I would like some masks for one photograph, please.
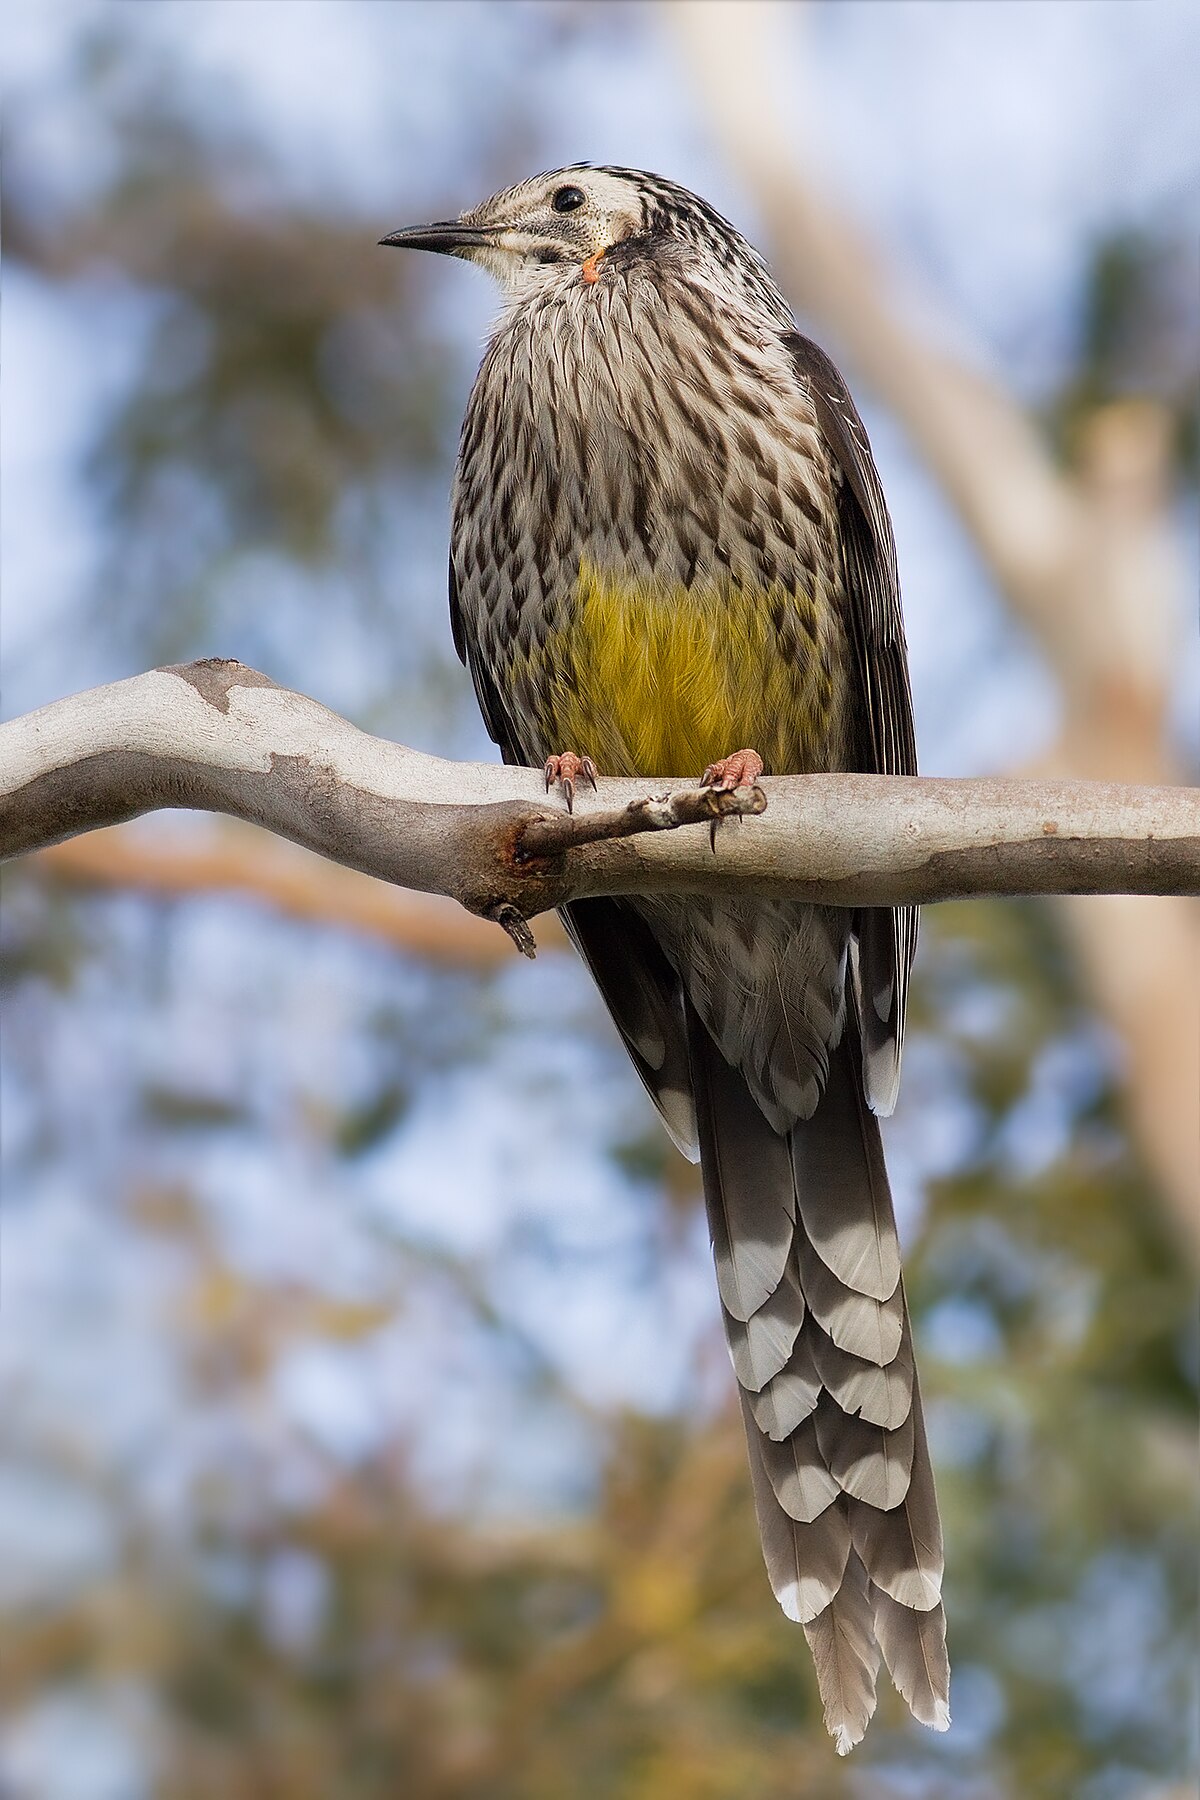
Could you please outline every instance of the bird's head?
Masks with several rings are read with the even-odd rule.
[[[639,191],[636,181],[622,172],[578,166],[550,172],[500,192],[452,220],[400,230],[381,240],[384,245],[415,248],[453,255],[479,264],[497,279],[506,294],[516,297],[549,282],[566,270],[584,271],[620,242],[645,234],[649,224],[648,196]]]
[[[703,200],[681,187],[645,171],[579,164],[542,174],[495,195],[452,220],[400,230],[380,240],[384,245],[430,250],[476,262],[494,276],[511,302],[580,281],[593,283],[607,273],[603,259],[615,251],[610,268],[630,253],[682,257],[701,264],[731,287],[763,286],[775,293],[759,257],[734,228]]]

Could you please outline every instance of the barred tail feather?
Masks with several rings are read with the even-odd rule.
[[[949,1728],[949,1667],[946,1646],[946,1618],[941,1602],[927,1611],[914,1611],[902,1605],[871,1583],[870,1592],[875,1634],[896,1687],[918,1721],[941,1732]]]
[[[856,1552],[850,1551],[841,1583],[829,1605],[803,1628],[814,1659],[825,1722],[839,1755],[845,1755],[862,1739],[876,1706],[876,1680],[881,1652],[865,1568]]]
[[[920,1401],[919,1387],[914,1382],[912,1412],[914,1442],[911,1478],[902,1504],[887,1512],[855,1502],[850,1509],[850,1526],[855,1545],[877,1587],[905,1607],[918,1612],[930,1610],[940,1602],[944,1563],[941,1529]]]
[[[824,1097],[814,1114],[782,1136],[767,1122],[743,1083],[693,1016],[690,1049],[706,1198],[732,1361],[739,1382],[756,1508],[769,1579],[785,1613],[804,1627],[815,1660],[826,1725],[843,1755],[860,1740],[873,1712],[880,1653],[914,1717],[938,1730],[947,1727],[949,1675],[941,1600],[942,1542],[899,1261],[898,1244],[877,1123],[863,1101],[861,1052],[853,1019],[832,1055]]]
[[[853,1554],[845,1509],[837,1503],[827,1506],[813,1521],[798,1521],[781,1506],[765,1467],[762,1452],[764,1440],[748,1415],[747,1402],[743,1395],[751,1477],[765,1561],[771,1585],[787,1617],[805,1625],[827,1609],[841,1588],[848,1560]]]

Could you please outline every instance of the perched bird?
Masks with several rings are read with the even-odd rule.
[[[504,304],[465,411],[453,498],[449,598],[455,645],[469,667],[488,729],[508,762],[541,765],[571,803],[577,783],[604,774],[703,778],[727,789],[766,773],[917,770],[893,534],[865,431],[839,372],[801,333],[757,251],[703,199],[661,177],[631,169],[578,165],[526,180],[451,220],[394,233],[382,243],[447,253],[479,264],[500,282]],[[567,928],[589,966],[636,1068],[680,1149],[700,1162],[725,1329],[739,1388],[766,1568],[784,1613],[803,1625],[815,1659],[826,1723],[843,1754],[861,1738],[874,1709],[879,1653],[916,1718],[940,1730],[949,1724],[941,1536],[877,1115],[893,1108],[916,919],[912,909],[849,911],[739,897],[587,899],[564,907]]]

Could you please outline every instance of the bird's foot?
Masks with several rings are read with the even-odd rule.
[[[713,787],[716,791],[731,791],[741,786],[753,786],[763,771],[764,766],[762,758],[755,750],[747,748],[736,751],[707,766],[701,778],[701,787]]]
[[[701,778],[701,786],[711,788],[715,794],[727,793],[743,786],[754,786],[764,767],[762,757],[754,749],[744,748],[708,765]],[[715,855],[719,817],[714,816],[710,824],[710,847]]]
[[[543,770],[547,793],[552,784],[558,784],[566,801],[568,811],[572,813],[576,787],[581,777],[595,790],[597,783],[597,771],[592,759],[586,755],[582,757],[570,750],[547,757]]]

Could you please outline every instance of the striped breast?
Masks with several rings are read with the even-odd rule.
[[[605,773],[688,776],[740,746],[758,748],[770,773],[840,767],[845,740],[846,646],[829,464],[812,411],[784,349],[727,318],[717,339],[704,329],[711,303],[658,273],[632,271],[602,291],[586,290],[511,315],[490,343],[465,418],[454,504],[454,567],[467,647],[494,685],[514,744],[529,762],[566,747],[590,755]]]

